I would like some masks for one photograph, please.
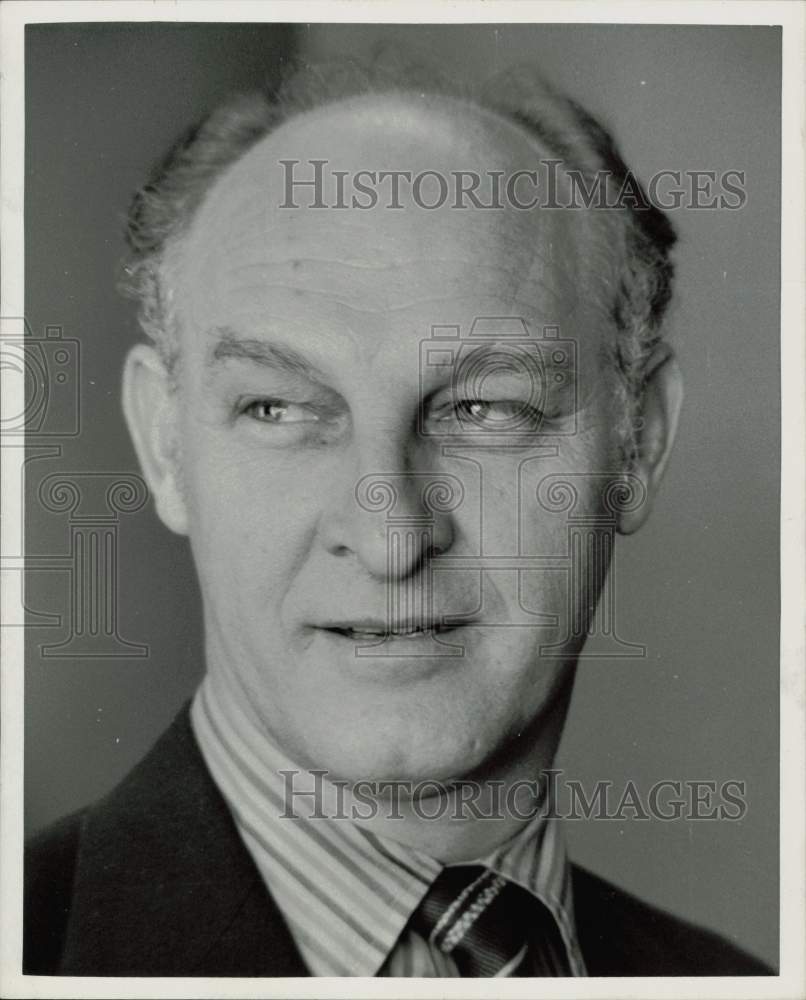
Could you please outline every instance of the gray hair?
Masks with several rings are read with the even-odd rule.
[[[610,133],[582,107],[547,84],[537,73],[527,69],[511,70],[479,84],[460,84],[425,65],[380,58],[368,67],[350,61],[294,66],[278,88],[236,97],[207,116],[179,139],[134,197],[129,211],[126,235],[129,254],[125,261],[121,289],[139,302],[138,320],[144,332],[156,343],[170,368],[177,357],[177,327],[164,281],[164,257],[187,230],[203,200],[218,178],[256,144],[293,116],[342,99],[364,95],[415,93],[462,99],[520,126],[582,179],[590,190],[604,178],[607,192],[619,192],[628,184],[636,197],[626,200],[619,210],[597,213],[611,218],[600,236],[612,261],[612,271],[606,280],[606,312],[616,334],[607,349],[614,370],[622,420],[619,432],[626,460],[634,458],[646,361],[661,338],[662,321],[671,297],[674,269],[670,254],[677,235],[664,212],[649,203],[640,184],[625,164]]]

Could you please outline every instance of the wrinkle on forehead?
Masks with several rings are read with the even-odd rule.
[[[447,293],[458,295],[484,291],[506,300],[540,301],[573,313],[590,285],[589,274],[596,264],[587,211],[449,208],[430,211],[415,205],[401,185],[402,210],[279,208],[286,196],[280,159],[300,159],[300,170],[310,177],[309,159],[328,159],[330,169],[349,170],[478,171],[529,169],[540,153],[516,126],[476,109],[431,105],[424,107],[400,97],[358,99],[296,117],[260,142],[216,182],[174,257],[174,275],[180,296],[193,313],[244,295],[330,296],[344,308],[357,311],[394,310]],[[380,185],[381,203],[389,189]]]

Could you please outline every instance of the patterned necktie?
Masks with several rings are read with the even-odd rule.
[[[433,946],[453,959],[462,977],[524,976],[570,976],[571,972],[566,951],[555,920],[546,906],[530,893],[492,871],[479,866],[454,866],[443,869],[413,916],[411,926]]]

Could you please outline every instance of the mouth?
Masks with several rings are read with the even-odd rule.
[[[433,637],[454,632],[460,625],[446,625],[436,622],[402,622],[393,626],[379,621],[372,622],[330,623],[318,627],[323,630],[355,642],[375,642],[388,639],[415,640],[425,637]]]

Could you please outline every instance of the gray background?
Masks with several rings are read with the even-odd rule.
[[[65,518],[44,511],[34,498],[37,482],[52,471],[137,469],[118,408],[122,356],[136,335],[133,305],[120,301],[114,289],[123,211],[148,167],[182,128],[226,94],[273,78],[292,43],[314,56],[339,51],[361,56],[386,43],[430,55],[457,75],[486,75],[512,62],[531,62],[615,129],[628,163],[645,179],[660,169],[746,170],[749,198],[742,211],[675,211],[680,236],[678,293],[670,327],[686,378],[687,398],[675,455],[652,520],[637,536],[621,541],[616,562],[620,633],[649,647],[646,660],[583,662],[558,766],[587,785],[607,778],[620,788],[629,777],[642,789],[663,778],[746,781],[749,811],[742,822],[579,821],[566,824],[574,858],[644,897],[719,930],[775,965],[778,945],[778,615],[780,31],[773,28],[578,26],[302,26],[297,33],[274,25],[50,25],[26,29],[26,313],[34,332],[55,323],[81,342],[82,434],[63,443],[62,456],[28,462],[28,551],[62,554],[70,542]],[[59,629],[30,628],[26,677],[26,821],[30,830],[105,793],[144,752],[197,684],[202,667],[198,594],[186,543],[163,530],[150,507],[121,521],[120,634],[151,647],[147,659],[79,660],[41,657],[40,644],[65,637]],[[29,573],[26,601],[35,610],[65,613],[68,587],[63,573]]]

